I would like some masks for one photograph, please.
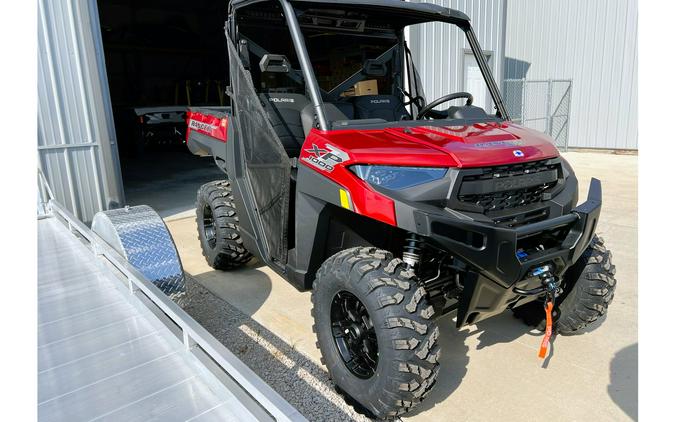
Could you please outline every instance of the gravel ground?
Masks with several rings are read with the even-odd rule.
[[[336,393],[326,371],[262,326],[230,304],[214,295],[192,278],[187,276],[187,299],[181,304],[189,314],[235,354],[259,376],[307,418],[311,421],[370,421],[371,419],[358,413]]]

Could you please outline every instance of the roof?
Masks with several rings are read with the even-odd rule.
[[[411,24],[432,21],[443,21],[458,24],[469,24],[470,18],[461,11],[426,2],[415,3],[399,0],[288,0],[295,6],[306,5],[312,7],[318,7],[341,6],[354,10],[372,11],[375,10],[388,13],[395,15],[401,20],[407,21],[407,24]],[[232,0],[231,5],[236,5],[256,2],[256,0]]]
[[[468,23],[470,19],[467,15],[460,11],[434,4],[424,2],[414,3],[401,0],[289,0],[293,3],[309,3],[354,6],[355,8],[374,9],[387,9],[393,11],[399,11],[407,13],[420,14],[428,15],[433,19],[445,20],[449,18],[453,20],[464,21]]]

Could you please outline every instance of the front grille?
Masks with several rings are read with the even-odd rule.
[[[457,198],[464,209],[480,212],[487,215],[502,214],[501,212],[508,210],[514,210],[540,203],[546,199],[545,195],[552,192],[562,177],[561,166],[559,160],[547,160],[534,162],[491,167],[474,170],[462,177],[458,191]]]

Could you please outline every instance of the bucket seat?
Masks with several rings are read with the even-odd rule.
[[[265,94],[260,94],[260,99],[272,125],[289,157],[298,157],[305,138],[301,116],[302,110],[309,104],[309,100],[304,95],[287,93],[267,93]]]

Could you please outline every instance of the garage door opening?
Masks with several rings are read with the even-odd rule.
[[[210,157],[200,158],[189,153],[185,144],[185,111],[188,106],[228,106],[229,100],[225,93],[228,79],[228,70],[223,27],[226,15],[227,2],[214,2],[210,0],[194,0],[189,2],[170,0],[151,0],[140,2],[125,0],[99,0],[98,3],[107,74],[117,137],[125,196],[129,205],[147,204],[157,210],[163,218],[191,211],[194,206],[197,189],[205,182],[223,178],[222,174]]]

